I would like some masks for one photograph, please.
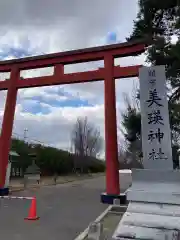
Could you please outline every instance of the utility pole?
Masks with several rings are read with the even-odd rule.
[[[24,142],[26,142],[28,129],[26,127],[24,130]]]

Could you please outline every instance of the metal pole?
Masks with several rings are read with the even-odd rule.
[[[26,127],[24,130],[24,142],[26,142],[28,129]]]

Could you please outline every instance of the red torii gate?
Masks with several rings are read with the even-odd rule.
[[[10,72],[10,79],[6,80],[0,82],[0,90],[8,90],[7,95],[0,139],[0,195],[8,194],[8,188],[4,186],[5,182],[6,172],[11,141],[12,130],[16,103],[17,93],[19,88],[38,87],[42,86],[88,82],[103,80],[104,78],[104,89],[105,100],[104,104],[105,108],[105,142],[106,164],[106,192],[102,198],[102,202],[112,202],[112,198],[119,198],[120,196],[119,183],[117,137],[116,112],[115,83],[115,78],[125,78],[138,76],[138,72],[140,65],[124,67],[114,66],[114,58],[130,56],[140,54],[145,51],[146,46],[146,42],[141,40],[142,41],[136,41],[110,45],[58,53],[12,60],[2,61],[0,63],[0,72]],[[96,61],[99,60],[104,60],[104,68],[100,68],[97,70],[64,74],[64,65],[69,64]],[[27,70],[44,67],[54,67],[54,71],[53,75],[21,79],[20,74],[21,70]]]

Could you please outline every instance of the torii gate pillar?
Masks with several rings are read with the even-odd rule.
[[[118,151],[117,142],[117,134],[116,111],[116,99],[115,90],[114,67],[114,59],[112,55],[107,55],[104,59],[105,74],[104,85],[104,95],[105,101],[104,99],[105,117],[105,140],[106,138],[105,144],[106,166],[106,193],[101,194],[101,200],[103,203],[107,203],[112,204],[115,197],[120,196],[119,175]]]

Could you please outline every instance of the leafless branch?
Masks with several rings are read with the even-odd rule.
[[[88,122],[88,121],[87,117],[83,118],[78,118],[73,128],[72,135],[72,139],[71,139],[73,147],[74,147],[74,151],[77,155],[82,156],[90,156],[95,157],[101,152],[102,148],[102,139],[100,133],[100,132],[92,123]]]

